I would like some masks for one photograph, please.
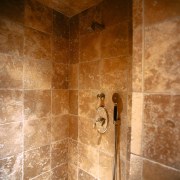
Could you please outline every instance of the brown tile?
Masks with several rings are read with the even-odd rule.
[[[150,92],[179,92],[180,88],[179,84],[180,80],[180,73],[179,68],[180,70],[179,55],[179,40],[177,36],[180,32],[178,25],[180,24],[180,20],[176,19],[172,20],[171,20],[163,22],[159,24],[148,27],[146,27],[145,32],[145,51],[144,74],[144,85],[145,91]]]
[[[124,57],[122,57],[120,58],[110,59],[102,61],[101,64],[101,87],[106,90],[114,90],[127,91],[127,82],[128,76],[127,72],[128,68],[128,63],[129,59]]]
[[[156,0],[150,1],[152,0],[146,0],[144,4],[145,12],[145,24],[151,24],[160,22],[167,19],[170,19],[178,17],[180,14],[179,10],[180,6],[180,2],[177,0],[170,1],[166,0],[160,0],[154,1]]]
[[[52,122],[51,135],[52,135],[51,139],[52,141],[56,141],[61,140],[68,137],[69,135],[69,121],[68,123],[69,119],[68,121],[69,116],[67,115],[63,115],[55,118],[52,118]]]
[[[16,154],[22,152],[23,145],[22,128],[22,123],[17,122],[17,123],[6,124],[4,125],[0,125],[0,142],[1,146],[0,153],[0,158],[2,158]]]
[[[24,38],[23,33],[24,35],[24,30],[23,26],[17,23],[9,21],[4,18],[0,18],[0,52],[12,55],[21,56],[23,55],[23,44]]]
[[[52,115],[54,116],[58,116],[63,114],[67,114],[69,110],[69,91],[67,90],[53,90],[52,93]]]
[[[79,15],[76,15],[71,18],[70,19],[69,24],[70,36],[70,40],[78,39],[79,37]]]
[[[42,173],[47,171],[50,170],[50,146],[44,146],[37,149],[25,152],[24,157],[24,179],[29,179],[41,174]]]
[[[99,153],[97,149],[93,148],[90,146],[85,145],[81,144],[78,144],[79,152],[79,167],[83,169],[87,172],[91,174],[96,177],[98,176],[99,160]]]
[[[36,30],[34,30],[30,28],[26,28],[25,31],[25,37],[24,52],[25,56],[30,57],[36,59],[50,60],[51,62],[51,42],[50,35],[44,33]]]
[[[102,152],[100,152],[99,157],[100,160],[99,165],[100,166],[99,173],[100,175],[99,176],[101,180],[112,180],[112,176],[113,170],[112,172],[113,168],[113,157],[106,154]]]
[[[78,89],[78,80],[79,66],[78,64],[74,64],[72,65],[73,64],[69,65],[68,79],[68,83],[69,89]]]
[[[97,179],[86,172],[80,169],[79,168],[78,175],[78,179],[81,180],[97,180]]]
[[[99,82],[100,84],[100,79],[99,70],[100,62],[98,61],[94,61],[92,62],[80,63],[79,72],[79,88],[82,89],[98,89],[100,85]]]
[[[0,159],[0,177],[3,179],[21,179],[22,177],[22,154],[18,154],[18,155],[8,157],[4,159]]]
[[[121,56],[126,56],[130,55],[129,52],[129,33],[128,24],[127,22],[125,23],[121,23],[106,29],[102,32],[102,47],[101,45],[102,56],[103,58],[107,58]]]
[[[76,90],[70,90],[69,93],[69,113],[71,114],[78,115],[78,91]]]
[[[9,123],[9,122],[22,121],[23,119],[22,117],[23,101],[22,91],[12,90],[1,90],[0,93],[0,124]]]
[[[172,179],[175,180],[179,180],[180,178],[180,172],[175,170],[174,169],[163,166],[162,166],[159,164],[153,163],[149,161],[145,160],[143,162],[143,180],[168,180]]]
[[[70,64],[75,64],[79,62],[79,38],[75,39],[70,39],[69,46],[69,57],[70,59],[69,58]]]
[[[68,166],[68,180],[77,180],[78,176],[77,171],[77,166],[75,166],[69,163]]]
[[[41,174],[43,175],[39,175],[36,177],[32,179],[34,180],[51,180],[51,172],[50,171],[48,172]]]
[[[51,109],[51,94],[50,90],[41,90],[43,91],[37,90],[27,90],[25,91],[24,92],[24,112],[25,120],[33,120],[39,118],[50,117]]]
[[[0,88],[22,88],[23,82],[22,75],[23,77],[23,63],[22,59],[17,57],[0,54],[0,67],[1,71],[0,74]]]
[[[68,165],[66,164],[62,164],[64,165],[59,166],[52,170],[51,176],[51,180],[58,180],[63,179],[64,180],[68,180]]]
[[[54,168],[62,164],[67,163],[68,159],[68,139],[66,139],[61,141],[55,142],[55,143],[51,145],[51,168]]]
[[[88,61],[100,60],[101,54],[101,47],[100,49],[101,41],[101,34],[99,33],[91,33],[89,34],[81,35],[80,38],[80,60],[81,62]],[[88,41],[88,46],[87,44]]]
[[[24,64],[24,88],[27,89],[49,89],[51,88],[51,84],[52,68],[51,62],[44,60],[32,60],[28,59],[30,60],[26,60]]]
[[[170,166],[176,168],[180,168],[179,157],[178,152],[179,154],[179,131],[180,125],[179,121],[175,118],[175,120],[173,117],[175,106],[169,106],[169,104],[174,104],[174,98],[173,98],[169,95],[146,95],[144,101],[144,124],[143,149],[144,157]]]
[[[69,150],[68,159],[68,163],[75,164],[73,165],[78,165],[78,142],[73,140],[69,139],[68,150]]]
[[[52,88],[55,89],[67,89],[68,87],[68,80],[67,82],[68,74],[68,66],[65,64],[61,64],[53,63],[53,67],[52,82]]]
[[[25,150],[27,150],[35,148],[46,145],[50,144],[51,136],[51,123],[50,119],[44,118],[42,119],[41,119],[25,121],[24,126],[24,146]]]
[[[53,34],[56,35],[60,36],[64,38],[69,39],[69,18],[68,18],[62,14],[56,11],[53,11]]]
[[[71,138],[75,140],[77,140],[78,136],[78,116],[70,115],[69,115],[69,138]]]
[[[27,0],[25,6],[25,25],[44,32],[51,33],[52,31],[52,10],[49,8],[43,5],[35,0]]]
[[[8,19],[15,22],[22,23],[23,23],[24,17],[24,0],[15,0],[17,1],[11,0],[1,0],[0,13],[0,14],[1,19]]]

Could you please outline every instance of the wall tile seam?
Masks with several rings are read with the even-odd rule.
[[[96,177],[92,174],[88,172],[81,167],[78,166],[78,173],[80,169],[81,170],[82,170],[97,180],[101,180],[97,177]],[[98,167],[99,169],[99,164]]]

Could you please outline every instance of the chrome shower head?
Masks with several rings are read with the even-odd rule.
[[[112,102],[113,100],[114,104],[117,104],[119,101],[119,94],[118,93],[114,93],[112,97]]]

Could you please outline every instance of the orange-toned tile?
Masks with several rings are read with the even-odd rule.
[[[69,93],[69,113],[71,114],[78,115],[78,91],[76,90],[70,90]]]
[[[12,55],[21,56],[23,55],[23,52],[24,30],[23,26],[17,23],[7,20],[5,19],[7,18],[0,18],[0,52]]]
[[[77,140],[78,136],[78,116],[73,115],[69,115],[69,138],[71,138],[75,140]]]
[[[97,178],[96,178],[84,171],[80,169],[79,168],[78,175],[78,179],[81,180],[97,180]]]
[[[78,148],[78,142],[73,140],[69,139],[68,150],[69,150],[68,155],[68,163],[75,164],[73,165],[78,165],[78,151],[79,153]]]
[[[49,171],[50,172],[46,172],[40,175],[38,175],[38,176],[33,178],[33,180],[51,180],[51,172]]]
[[[25,91],[24,92],[24,110],[25,120],[34,120],[38,118],[50,117],[51,105],[51,94],[50,90],[41,90],[43,91],[37,90],[27,90]]]
[[[0,167],[1,171],[0,176],[2,179],[14,179],[12,178],[18,179],[22,179],[22,159],[23,155],[21,154],[16,154],[18,155],[11,156],[0,160]]]
[[[92,62],[80,63],[79,70],[79,88],[82,89],[98,89],[100,86],[100,74],[99,76],[100,61],[94,61]]]
[[[80,61],[82,62],[87,61],[91,61],[100,60],[101,54],[101,34],[99,33],[91,33],[89,34],[81,35],[80,38]],[[88,41],[88,46],[87,44]]]
[[[37,60],[29,59],[24,62],[24,88],[27,89],[50,89],[51,87],[52,68],[51,62],[44,60]]]
[[[17,122],[15,123],[8,124],[2,125],[0,125],[0,142],[1,146],[0,153],[0,158],[2,158],[16,154],[22,152],[23,148],[23,140],[22,127],[22,123]]]
[[[75,166],[69,163],[68,166],[68,179],[71,180],[77,180],[78,176],[77,174],[78,170],[77,166]]]
[[[69,25],[70,30],[69,28],[70,32],[70,40],[78,39],[79,37],[79,15],[75,15],[77,16],[72,16],[74,17],[70,18]]]
[[[68,82],[67,80],[68,76],[67,78],[68,74],[68,66],[65,64],[63,64],[53,63],[53,67],[52,82],[52,88],[55,89],[67,89],[68,87]]]
[[[70,64],[75,64],[79,62],[79,38],[75,38],[77,39],[70,39],[69,46],[69,57],[70,59],[69,60]]]
[[[41,174],[42,173],[47,171],[50,170],[50,146],[45,146],[29,151],[25,152],[24,157],[24,179],[29,179]]]
[[[40,59],[47,60],[51,61],[51,42],[50,35],[47,34],[36,30],[34,30],[30,28],[25,28],[25,37],[24,52],[25,56],[30,57],[36,59]]]
[[[69,66],[68,79],[68,83],[69,89],[78,89],[78,76],[79,68],[78,64],[72,64],[70,65]]]
[[[52,115],[54,116],[58,116],[63,114],[67,114],[69,111],[69,91],[67,90],[53,90],[52,93]]]
[[[25,121],[24,126],[24,146],[25,150],[27,150],[35,148],[46,145],[50,144],[51,138],[51,123],[50,119],[46,118],[42,118],[42,119],[33,120]]]
[[[63,179],[64,180],[68,180],[68,164],[65,164],[61,165],[53,169],[51,173],[51,180],[58,180]]]
[[[44,32],[51,33],[52,31],[52,9],[49,8],[43,5],[37,1],[35,0],[27,0],[25,4],[25,25]]]
[[[14,90],[1,90],[0,93],[0,124],[9,123],[9,122],[22,121],[23,117],[22,116],[23,102],[23,98],[22,91]]]
[[[1,68],[0,77],[0,87],[3,88],[22,88],[23,82],[22,75],[23,77],[23,62],[22,58],[17,57],[13,56],[9,56],[1,54],[0,55],[0,70]]]
[[[52,137],[51,138],[52,142],[55,141],[61,140],[68,137],[69,135],[69,118],[68,120],[69,116],[67,115],[63,115],[55,118],[52,118],[52,124],[51,133]]]
[[[68,139],[67,139],[60,141],[56,142],[51,145],[51,168],[54,168],[62,164],[67,163],[68,159]]]

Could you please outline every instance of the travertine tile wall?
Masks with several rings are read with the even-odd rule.
[[[154,179],[163,180],[175,180],[180,179],[180,125],[179,121],[180,103],[180,66],[179,55],[180,31],[179,27],[180,21],[180,1],[176,0],[171,1],[165,0],[135,0],[133,3],[133,56],[132,85],[133,89],[132,100],[132,128],[131,149],[130,180],[150,180]]]
[[[68,178],[68,150],[69,120],[68,116],[69,108],[69,100],[68,83],[67,79],[69,58],[68,54],[69,46],[69,20],[61,14],[33,0],[2,0],[0,3],[0,179],[6,180],[15,179],[53,179]]]
[[[70,130],[69,145],[69,179],[76,180],[93,180],[97,179],[104,180],[112,180],[112,170],[114,146],[114,127],[112,119],[113,106],[112,99],[112,95],[115,91],[119,93],[123,101],[123,110],[121,114],[122,122],[119,128],[121,137],[120,142],[120,152],[119,163],[122,170],[120,174],[122,180],[126,179],[126,175],[128,174],[129,162],[129,155],[130,129],[129,116],[127,116],[127,111],[131,108],[127,106],[131,104],[131,64],[132,60],[131,53],[132,42],[131,25],[131,1],[113,0],[105,0],[97,6],[89,9],[70,19],[70,54],[69,77],[70,122],[69,126]],[[99,92],[104,92],[106,96],[105,103],[109,113],[110,120],[108,129],[106,133],[100,136],[94,128],[93,130],[93,123],[95,119],[98,101],[96,97]],[[105,25],[105,29],[93,31],[91,28],[91,24],[94,20]]]

